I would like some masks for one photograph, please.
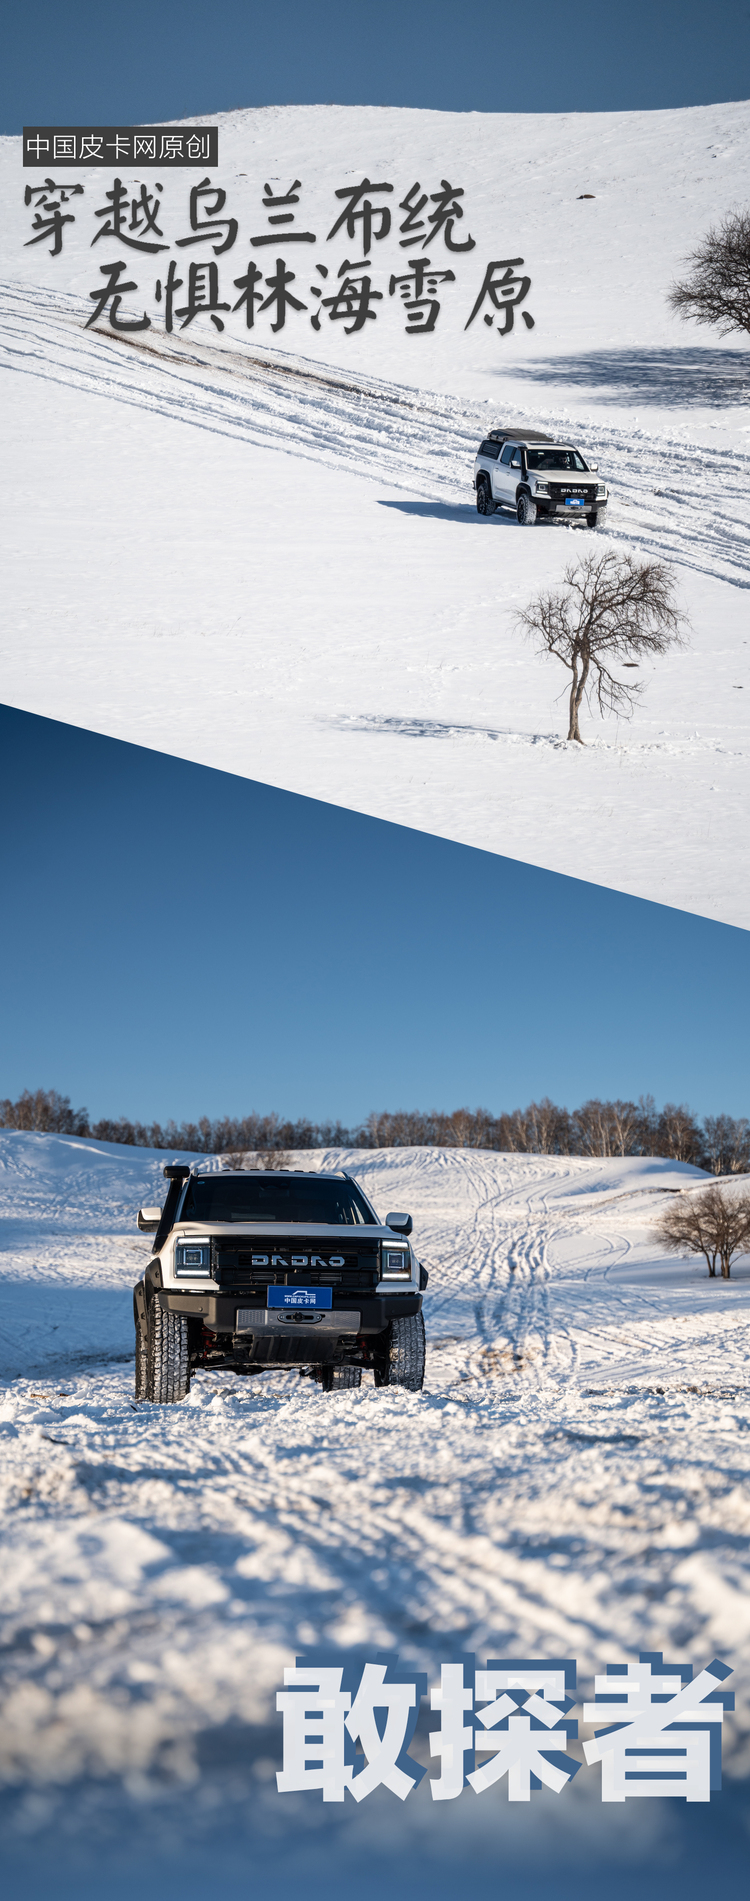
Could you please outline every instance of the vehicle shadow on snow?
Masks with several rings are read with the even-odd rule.
[[[695,346],[587,351],[575,356],[543,359],[526,365],[516,373],[532,382],[621,391],[628,400],[665,407],[731,407],[744,399],[750,401],[750,350],[708,348]]]
[[[517,527],[515,516],[509,512],[505,515],[498,513],[489,518],[480,516],[474,503],[449,505],[433,502],[413,502],[389,500],[379,500],[378,505],[410,515],[427,519],[436,519],[442,521],[453,521],[461,525],[471,525],[481,528],[488,526],[490,519],[494,525]]]

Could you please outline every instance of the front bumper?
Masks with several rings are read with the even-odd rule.
[[[606,512],[607,498],[583,497],[579,506],[571,506],[564,501],[542,495],[535,495],[531,497],[535,503],[539,514],[545,514],[574,519],[593,513],[601,514]]]
[[[237,1335],[248,1333],[254,1335],[285,1337],[298,1337],[308,1335],[358,1335],[361,1330],[361,1314],[359,1309],[347,1309],[311,1311],[306,1310],[287,1311],[237,1307],[235,1326]]]
[[[316,1313],[302,1310],[287,1314],[283,1311],[251,1306],[247,1297],[206,1291],[199,1294],[181,1290],[161,1289],[154,1295],[164,1309],[186,1315],[200,1322],[211,1333],[235,1336],[259,1335],[266,1340],[272,1336],[290,1338],[374,1334],[384,1332],[391,1319],[413,1315],[421,1310],[422,1298],[418,1291],[373,1297],[363,1297],[353,1292],[349,1297],[351,1304]]]

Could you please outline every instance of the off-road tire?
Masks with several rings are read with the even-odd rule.
[[[336,1366],[326,1365],[321,1368],[321,1376],[320,1383],[324,1392],[331,1392],[359,1388],[362,1380],[362,1368],[357,1366]]]
[[[586,518],[587,525],[589,529],[596,529],[598,526],[598,513],[595,511],[587,513]]]
[[[527,494],[523,493],[519,497],[517,503],[517,518],[519,525],[532,525],[537,521],[537,507]]]
[[[409,1391],[416,1392],[422,1390],[425,1370],[425,1333],[423,1316],[421,1311],[416,1314],[392,1320],[389,1324],[385,1360],[380,1369],[381,1378],[376,1378],[376,1384],[402,1387]]]
[[[476,494],[476,504],[478,513],[483,516],[491,516],[495,510],[495,505],[493,501],[486,481],[480,480],[477,485]]]
[[[190,1386],[188,1327],[187,1315],[165,1311],[154,1298],[149,1309],[146,1380],[146,1398],[154,1404],[170,1404],[179,1402],[187,1396]]]

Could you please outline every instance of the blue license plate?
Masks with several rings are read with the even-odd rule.
[[[268,1286],[268,1308],[277,1308],[296,1310],[330,1310],[332,1306],[332,1289],[323,1287],[283,1286]]]
[[[584,506],[583,498],[571,497],[566,497],[565,506],[579,508]]]

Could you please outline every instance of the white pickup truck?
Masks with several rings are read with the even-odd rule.
[[[530,525],[544,519],[582,520],[593,529],[605,518],[609,494],[606,485],[598,479],[598,465],[586,462],[580,451],[568,443],[527,431],[523,434],[495,429],[482,441],[475,460],[474,481],[477,509],[482,516],[489,516],[499,509],[512,509],[520,525]]]

